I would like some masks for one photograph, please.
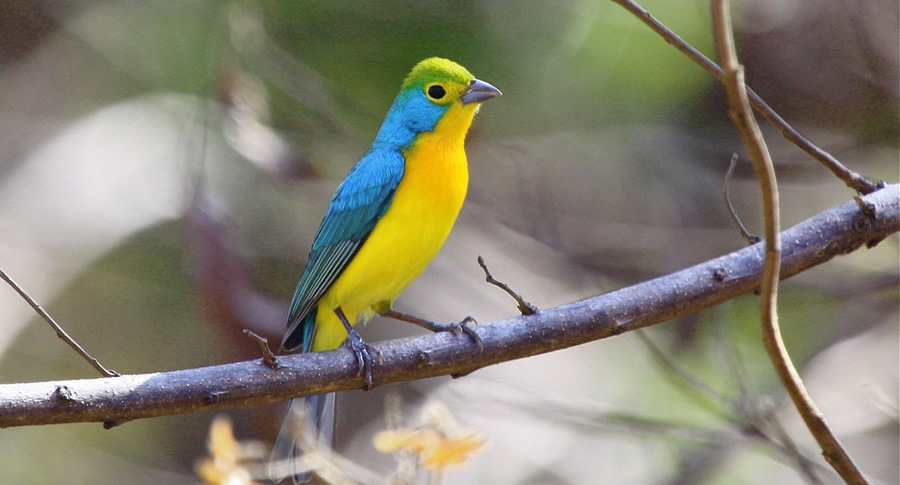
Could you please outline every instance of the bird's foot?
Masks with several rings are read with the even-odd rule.
[[[484,345],[482,338],[478,334],[469,324],[473,324],[477,325],[477,321],[472,316],[467,316],[462,321],[448,324],[441,324],[434,322],[430,322],[432,327],[428,329],[434,332],[452,332],[458,335],[465,334],[469,336],[478,346],[480,351],[483,351]]]
[[[373,380],[372,375],[373,363],[372,354],[377,354],[377,349],[366,343],[356,331],[352,330],[348,335],[348,345],[351,351],[353,351],[356,357],[359,370],[357,375],[365,375],[366,390],[370,390],[373,386]]]
[[[390,309],[380,314],[386,317],[410,323],[426,329],[433,332],[446,332],[450,331],[459,335],[464,333],[470,337],[478,346],[481,352],[484,348],[483,340],[473,328],[467,324],[471,323],[477,324],[476,320],[470,316],[465,317],[461,322],[448,324],[441,324],[427,320],[411,315],[395,311]]]
[[[357,375],[365,374],[365,390],[370,390],[373,386],[372,370],[373,368],[373,360],[370,354],[377,354],[378,350],[366,343],[356,331],[352,327],[340,307],[337,307],[334,311],[348,333],[348,338],[345,342],[356,357],[358,366],[358,371]]]

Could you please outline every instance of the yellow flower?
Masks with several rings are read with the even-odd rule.
[[[456,424],[446,406],[436,401],[432,401],[427,404],[423,413],[425,424],[417,428],[401,428],[379,432],[374,439],[374,445],[377,450],[384,453],[393,453],[405,451],[418,455],[419,459],[426,469],[435,471],[464,463],[470,455],[484,444],[484,440],[478,433],[462,429]]]
[[[206,485],[246,485],[252,483],[250,473],[239,463],[242,457],[241,448],[234,436],[231,423],[227,417],[217,416],[211,424],[208,445],[209,457],[199,460],[195,465],[195,472],[200,480]]]

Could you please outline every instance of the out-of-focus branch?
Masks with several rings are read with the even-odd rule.
[[[669,275],[600,296],[474,328],[485,345],[481,353],[469,337],[448,332],[385,342],[374,346],[381,352],[373,373],[375,386],[443,375],[466,374],[487,366],[578,345],[681,317],[758,289],[765,248],[760,243]],[[103,422],[107,427],[136,419],[259,404],[326,392],[363,388],[365,384],[352,351],[340,350],[278,357],[280,366],[274,370],[259,360],[197,369],[98,379],[0,385],[0,427],[79,422]],[[893,185],[862,198],[866,211],[854,200],[819,214],[783,232],[782,279],[864,246],[869,247],[900,230],[900,185]]]
[[[749,87],[746,87],[747,95],[753,108],[767,119],[789,141],[823,164],[848,186],[862,194],[872,193],[882,187],[884,183],[873,183],[845,166],[829,153],[816,145],[797,131]],[[636,16],[667,42],[683,53],[705,70],[722,82],[724,73],[722,69],[696,49],[682,39],[643,8],[632,0],[612,0]]]
[[[731,117],[752,160],[759,183],[763,207],[765,234],[765,258],[760,287],[760,311],[764,343],[773,365],[795,406],[822,449],[826,460],[849,484],[866,483],[860,471],[832,431],[805,388],[801,378],[793,364],[781,336],[777,307],[777,301],[781,259],[780,214],[778,191],[774,167],[766,144],[750,106],[745,85],[743,68],[738,62],[731,23],[729,4],[727,0],[711,0],[713,27],[718,55],[724,70],[722,81],[726,89]]]

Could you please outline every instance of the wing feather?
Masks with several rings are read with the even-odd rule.
[[[403,175],[405,161],[400,151],[385,149],[377,150],[373,149],[361,158],[337,189],[321,224],[294,294],[290,308],[287,331],[283,341],[283,346],[298,331],[308,336],[313,334],[301,328],[305,318],[342,273],[390,205],[395,191]]]

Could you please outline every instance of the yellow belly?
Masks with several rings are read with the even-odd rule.
[[[424,270],[440,249],[450,232],[465,198],[468,182],[468,172],[462,137],[443,137],[436,132],[423,133],[405,154],[406,164],[404,175],[396,190],[390,206],[352,260],[319,302],[312,351],[335,349],[348,337],[346,331],[334,313],[335,308],[340,307],[351,324],[355,324],[358,319],[368,319],[376,309],[386,309],[402,291]]]

